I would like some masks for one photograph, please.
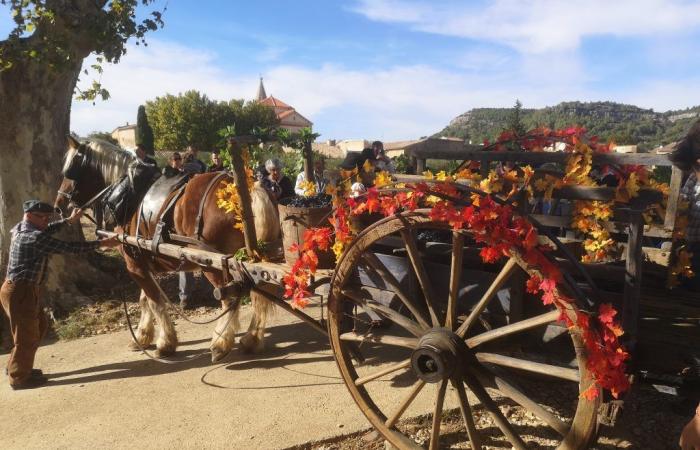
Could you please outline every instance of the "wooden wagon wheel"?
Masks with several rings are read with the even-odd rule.
[[[507,417],[515,407],[534,420],[538,419],[547,424],[543,431],[562,449],[586,449],[596,436],[598,400],[590,401],[578,395],[590,385],[581,337],[570,330],[569,350],[574,364],[555,364],[510,356],[499,351],[498,343],[516,340],[555,321],[560,312],[550,310],[517,322],[478,332],[479,318],[511,276],[523,265],[517,254],[508,261],[468,313],[460,314],[458,300],[465,241],[470,239],[470,231],[451,232],[445,224],[431,221],[425,209],[386,218],[363,231],[340,259],[331,283],[329,306],[329,333],[336,360],[345,383],[362,412],[387,441],[401,449],[447,447],[457,441],[470,441],[470,448],[479,449],[488,446],[526,448],[531,427],[514,423]],[[432,280],[438,276],[424,260],[416,233],[434,229],[452,237],[452,245],[446,257],[449,262],[448,286],[436,286]],[[412,276],[417,282],[412,290],[403,286],[375,253],[387,239],[402,240]],[[572,390],[569,416],[532,397],[521,385],[523,381],[541,383],[543,376],[546,380],[545,389],[536,389],[540,394],[555,384]],[[358,278],[358,267],[371,277],[378,277],[399,300],[390,305],[374,301]],[[390,327],[377,327],[364,316],[360,309],[375,311]],[[352,346],[359,346],[367,360],[363,365],[356,365],[351,357]],[[423,417],[415,423],[399,423],[400,418]],[[500,407],[498,403],[509,399],[517,405]],[[566,313],[575,314],[576,306]]]

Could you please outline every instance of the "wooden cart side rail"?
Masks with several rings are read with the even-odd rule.
[[[555,189],[552,194],[553,198],[576,200],[611,201],[615,199],[616,192],[615,188],[607,187],[575,186],[565,186],[559,189]],[[656,203],[660,203],[663,199],[663,195],[658,191],[647,189],[640,189],[638,196],[631,200],[630,206],[641,209]],[[427,180],[421,175],[396,174],[394,176],[398,182],[415,183],[424,182]],[[462,182],[460,179],[459,183],[467,185],[466,181]]]
[[[419,161],[429,159],[460,160],[471,160],[483,162],[502,161],[520,162],[534,164],[541,164],[549,162],[560,163],[565,163],[570,154],[565,152],[498,152],[481,150],[482,146],[474,145],[466,145],[462,148],[435,148],[425,147],[407,150],[408,156],[414,157]],[[593,153],[593,164],[602,164],[660,166],[673,166],[666,154],[634,153]]]

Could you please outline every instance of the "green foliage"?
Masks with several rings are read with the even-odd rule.
[[[105,131],[103,132],[97,131],[93,131],[87,135],[88,140],[89,139],[98,139],[106,141],[115,145],[118,145],[118,141],[112,137],[111,133]]]
[[[146,110],[154,133],[156,148],[167,150],[180,150],[191,144],[203,151],[209,151],[222,146],[222,136],[218,132],[228,126],[235,127],[226,132],[232,135],[249,135],[257,128],[274,127],[278,124],[273,109],[255,102],[246,103],[242,100],[233,100],[226,102],[212,100],[194,89],[176,96],[169,94],[146,103]]]
[[[700,113],[700,106],[682,110],[660,113],[630,105],[608,102],[564,102],[552,107],[537,109],[519,108],[518,113],[519,119],[526,130],[544,126],[554,129],[577,125],[585,127],[591,135],[599,136],[603,141],[614,140],[618,145],[637,144],[642,151],[647,151],[655,147],[679,140],[697,119],[696,114]],[[515,116],[514,108],[477,108],[459,116],[435,136],[459,137],[478,145],[485,140],[493,141],[503,129],[509,129]]]
[[[521,119],[522,103],[516,98],[516,102],[508,118],[506,130],[513,132],[517,136],[522,136],[526,134],[527,130]]]
[[[139,144],[143,146],[146,153],[153,155],[154,153],[154,136],[153,131],[149,123],[144,105],[140,105],[137,112],[136,135],[136,144]]]
[[[400,156],[392,158],[396,168],[397,173],[403,173],[401,174],[409,173],[409,171],[413,169],[409,156],[405,154],[398,155]]]
[[[153,10],[141,21],[136,20],[138,6],[152,5],[156,0],[119,0],[95,2],[74,2],[35,0],[0,0],[0,5],[8,5],[14,23],[7,38],[0,42],[0,71],[9,70],[30,61],[41,64],[48,70],[60,70],[64,67],[80,63],[91,51],[98,55],[97,61],[91,68],[100,75],[103,62],[117,63],[126,51],[126,45],[129,39],[136,38],[136,43],[145,45],[145,34],[163,26],[162,11]],[[78,98],[94,101],[99,96],[105,101],[110,95],[98,80],[94,80],[90,88],[79,92]]]

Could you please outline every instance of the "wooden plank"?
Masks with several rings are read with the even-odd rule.
[[[678,207],[682,180],[683,175],[682,171],[675,166],[673,166],[669,188],[669,195],[664,223],[664,228],[673,231],[675,224],[675,220]]]
[[[427,147],[412,149],[410,154],[416,158],[431,159],[461,160],[522,162],[532,164],[541,164],[551,162],[565,164],[571,153],[561,152],[505,152],[483,151],[481,146],[469,145],[464,145],[464,147],[444,148],[439,149]],[[660,166],[672,166],[666,154],[632,153],[614,153],[594,153],[593,158],[593,164],[602,164]]]
[[[563,216],[556,216],[536,214],[529,215],[544,226],[571,229],[571,216],[567,215]],[[665,230],[663,226],[652,224],[652,225],[643,225],[644,232],[644,236],[649,237],[654,237],[670,239],[672,238],[672,232]],[[620,234],[627,234],[629,230],[627,224],[619,220],[617,220],[604,222],[603,224],[609,232]]]
[[[552,192],[554,198],[577,200],[611,201],[615,199],[615,188],[607,187],[573,186],[565,186],[560,189],[556,189]],[[638,196],[633,199],[632,204],[637,207],[659,203],[663,200],[663,195],[657,191],[649,189],[640,189]],[[412,183],[417,183],[427,181],[422,175],[395,174],[394,176],[399,182]],[[470,184],[465,180],[459,180],[458,183],[465,185]]]

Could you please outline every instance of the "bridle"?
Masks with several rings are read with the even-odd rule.
[[[74,195],[78,192],[75,187],[76,185],[75,180],[70,180],[72,189],[68,192],[60,190],[61,189],[57,190],[57,194],[64,197],[65,198],[70,202],[71,202]]]

